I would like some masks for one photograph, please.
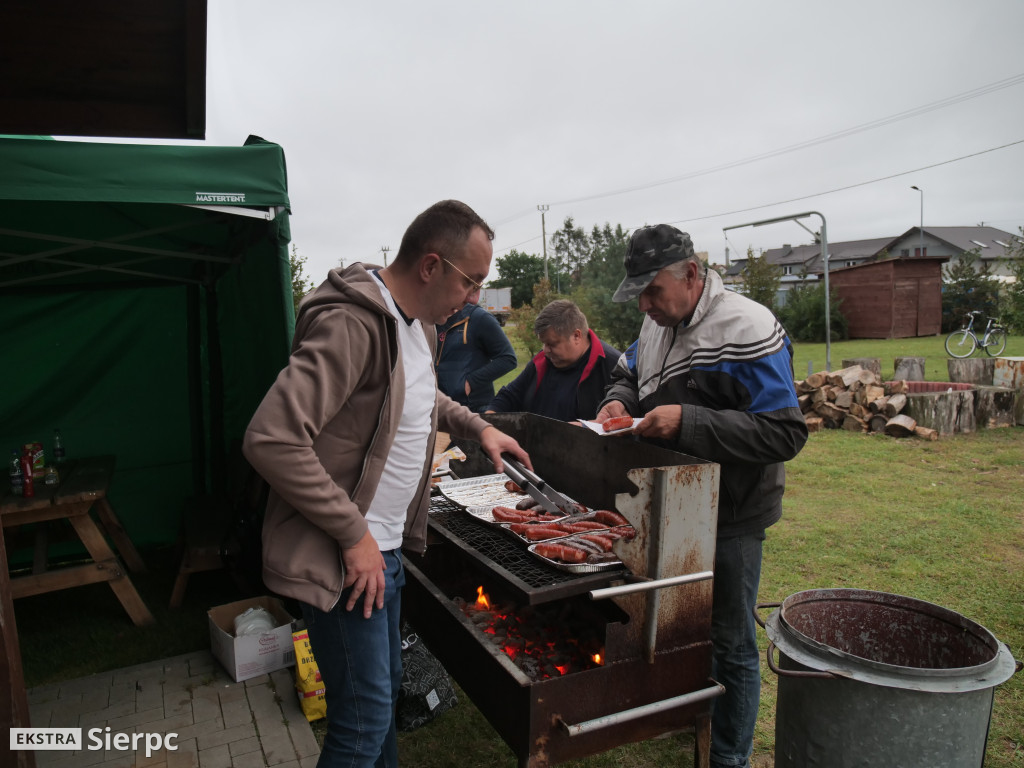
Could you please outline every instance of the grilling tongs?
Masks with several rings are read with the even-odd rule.
[[[514,482],[536,500],[543,509],[550,514],[563,515],[573,514],[576,508],[572,502],[561,494],[553,489],[540,477],[506,454],[502,454],[502,460],[505,474]]]

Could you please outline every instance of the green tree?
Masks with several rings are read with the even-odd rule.
[[[562,228],[552,235],[552,249],[554,253],[554,272],[549,263],[549,278],[557,290],[569,292],[572,287],[579,284],[585,264],[589,263],[594,251],[594,245],[582,227],[575,226],[572,217],[566,217]]]
[[[1014,278],[1014,282],[1010,283],[1004,287],[1001,297],[1000,312],[1000,317],[1013,333],[1018,334],[1024,333],[1024,227],[1020,227],[1020,237],[1013,238],[1007,251],[1004,263]]]
[[[532,299],[513,309],[506,324],[506,333],[527,350],[531,358],[540,350],[541,344],[534,331],[534,322],[541,309],[553,300],[565,297],[553,291],[550,281],[542,277],[532,288]]]
[[[580,307],[586,316],[591,327],[600,338],[623,351],[637,338],[644,316],[639,312],[636,300],[620,303],[612,302],[612,296],[625,274],[623,263],[628,244],[628,236],[620,224],[613,229],[607,222],[603,228],[594,227],[589,239],[593,249],[590,256],[582,266],[578,285],[573,290],[570,296]]]
[[[781,267],[768,263],[766,255],[754,256],[752,248],[748,247],[746,262],[741,273],[743,284],[743,293],[748,297],[774,311],[776,307],[778,290],[781,282],[782,272]]]
[[[787,291],[786,303],[779,309],[778,318],[793,341],[825,343],[825,293],[823,281],[805,281]],[[844,340],[848,338],[848,323],[841,311],[841,300],[831,290],[830,304],[830,333],[832,341]]]
[[[999,282],[991,275],[991,266],[980,259],[980,249],[974,249],[962,254],[960,258],[943,267],[943,279],[945,283],[942,296],[942,332],[947,333],[962,326],[968,312],[978,310],[986,316],[995,316],[999,308]]]
[[[513,307],[519,307],[531,303],[534,293],[534,286],[542,280],[544,271],[543,259],[539,256],[525,253],[512,249],[509,253],[497,259],[498,280],[489,282],[488,287],[511,287],[511,301]]]
[[[304,296],[315,287],[313,281],[305,279],[304,270],[306,262],[306,258],[299,255],[296,244],[292,242],[292,249],[289,257],[289,261],[291,273],[293,303],[296,316],[298,315],[299,307],[301,301]]]

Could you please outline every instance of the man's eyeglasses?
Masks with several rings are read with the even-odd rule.
[[[440,257],[444,262],[454,269],[468,281],[472,288],[472,292],[482,291],[483,287],[483,284],[475,281],[445,257]]]

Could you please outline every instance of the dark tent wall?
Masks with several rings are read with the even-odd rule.
[[[39,441],[51,453],[53,430],[60,427],[70,457],[115,453],[118,462],[109,498],[136,545],[171,543],[177,536],[183,502],[189,495],[225,487],[237,460],[237,448],[249,417],[287,358],[294,323],[288,255],[288,202],[283,151],[276,145],[253,138],[245,147],[177,147],[30,141],[0,139],[0,372],[0,449],[5,457],[26,442]]]

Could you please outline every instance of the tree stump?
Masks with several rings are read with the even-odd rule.
[[[935,429],[942,435],[974,432],[976,428],[974,412],[975,390],[956,391],[913,394],[908,398],[904,413],[914,418],[919,425]]]
[[[1024,397],[1024,394],[1017,395],[1014,390],[1002,387],[986,386],[978,386],[975,392],[974,412],[976,425],[979,429],[984,428],[1009,427],[1015,425],[1015,402],[1018,397]]]
[[[992,384],[998,386],[1024,391],[1024,357],[1001,357],[993,359],[994,369]]]
[[[991,358],[950,358],[946,361],[950,382],[959,383],[968,383],[978,385],[992,385],[995,359]]]
[[[925,380],[925,357],[896,357],[894,368],[894,379],[904,379],[910,381],[921,381]]]
[[[880,358],[855,358],[853,359],[846,359],[842,360],[842,366],[845,368],[858,365],[874,373],[876,378],[881,381],[881,371]]]

